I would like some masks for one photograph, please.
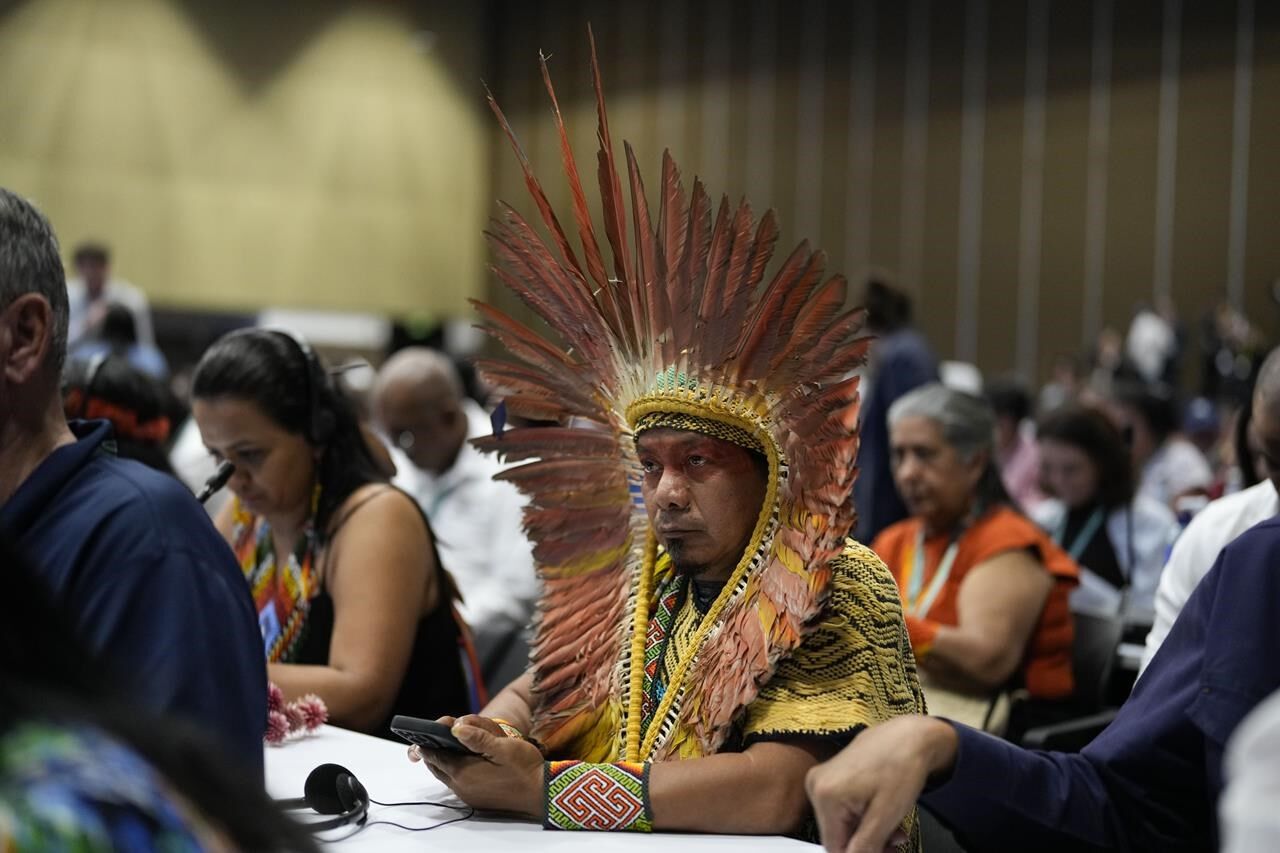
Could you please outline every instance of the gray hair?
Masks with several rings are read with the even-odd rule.
[[[907,417],[924,417],[937,423],[940,427],[945,441],[952,446],[963,459],[968,460],[983,451],[992,452],[994,448],[995,419],[992,407],[984,398],[949,388],[935,381],[911,391],[893,403],[887,412],[890,426]]]
[[[0,311],[5,310],[21,296],[34,293],[44,297],[51,307],[53,316],[52,334],[46,364],[59,373],[65,361],[67,346],[69,311],[65,274],[56,237],[48,220],[30,202],[0,186]]]
[[[887,416],[890,426],[907,417],[924,417],[938,424],[946,442],[955,449],[960,458],[967,462],[983,451],[987,454],[986,464],[975,490],[976,504],[979,513],[997,505],[1014,505],[1001,479],[994,449],[995,419],[991,404],[982,397],[949,388],[940,383],[934,382],[916,389],[900,398],[891,405]]]

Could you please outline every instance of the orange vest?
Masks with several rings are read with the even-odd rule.
[[[1073,689],[1072,653],[1073,623],[1068,601],[1071,590],[1078,582],[1078,568],[1075,562],[1038,527],[1019,513],[1004,505],[990,510],[967,528],[961,536],[950,576],[923,617],[943,625],[954,626],[958,623],[957,603],[960,586],[971,569],[1004,552],[1029,549],[1055,580],[1027,648],[1022,669],[1024,686],[1033,697],[1051,699],[1068,697]],[[913,518],[891,525],[875,539],[872,547],[891,570],[905,600],[905,579],[911,568],[912,554],[922,522]],[[951,540],[946,533],[924,539],[924,582],[927,587]]]

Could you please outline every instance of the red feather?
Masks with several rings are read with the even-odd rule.
[[[523,171],[526,185],[549,231],[560,250],[565,263],[580,270],[580,265],[556,216],[541,186],[533,172],[531,164],[519,143],[517,138],[492,94],[486,89],[487,99],[491,109],[497,118],[504,133],[511,144]]]
[[[666,329],[668,310],[666,304],[666,293],[658,258],[657,247],[643,184],[632,146],[624,142],[631,192],[636,249],[636,278],[629,289],[633,297],[635,309],[640,320],[636,325],[641,344],[640,352],[649,352],[654,338]]]

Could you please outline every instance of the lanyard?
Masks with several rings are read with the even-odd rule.
[[[442,504],[456,491],[466,483],[458,482],[444,488],[435,495],[430,502],[430,506],[426,510],[426,514],[429,520],[433,518],[439,511]]]
[[[1100,507],[1093,512],[1077,535],[1073,539],[1069,547],[1065,545],[1063,541],[1066,529],[1068,512],[1064,511],[1064,515],[1053,536],[1054,541],[1061,547],[1065,547],[1073,561],[1078,561],[1081,555],[1099,529],[1104,519],[1104,510]]]
[[[920,596],[924,585],[924,563],[925,559],[924,536],[924,529],[922,524],[916,538],[912,560],[912,570],[908,582],[906,609],[910,615],[923,618],[929,611],[952,571],[958,552],[958,536],[953,536],[928,586]]]

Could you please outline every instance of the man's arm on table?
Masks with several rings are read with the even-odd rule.
[[[758,742],[744,751],[678,761],[654,762],[649,769],[649,795],[654,829],[747,834],[779,834],[796,832],[802,827],[808,810],[803,784],[806,772],[834,753],[835,746],[816,741]],[[498,733],[490,720],[469,716],[458,720],[453,730],[458,739],[481,757],[470,757],[438,751],[419,751],[431,772],[472,807],[516,813],[534,819],[542,819],[545,805],[544,760],[534,744]]]

